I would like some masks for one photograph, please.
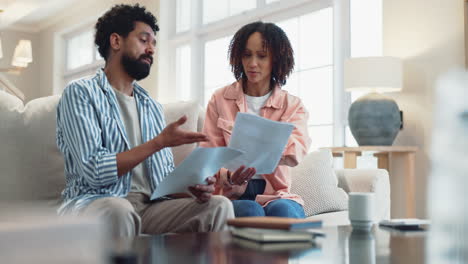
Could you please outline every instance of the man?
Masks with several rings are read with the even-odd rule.
[[[138,5],[116,5],[102,16],[96,24],[95,42],[101,55],[106,61],[105,68],[98,70],[95,76],[75,81],[68,85],[64,91],[57,110],[57,143],[65,158],[66,187],[63,193],[64,202],[59,210],[60,214],[97,215],[106,217],[115,236],[134,236],[141,232],[153,234],[169,232],[202,232],[224,230],[226,218],[234,218],[232,206],[229,200],[220,196],[213,196],[215,177],[208,177],[206,185],[192,186],[188,188],[196,198],[165,197],[154,202],[149,200],[151,194],[158,185],[174,168],[170,147],[197,142],[206,141],[207,137],[201,133],[185,131],[179,128],[186,120],[185,116],[166,127],[161,105],[149,97],[148,93],[135,82],[149,75],[156,43],[155,34],[159,30],[154,16],[144,8]]]

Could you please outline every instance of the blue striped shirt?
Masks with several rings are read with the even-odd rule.
[[[116,96],[103,70],[99,69],[95,76],[74,81],[66,87],[57,108],[57,123],[56,138],[57,144],[64,156],[65,162],[65,168],[66,186],[62,194],[64,202],[58,210],[60,214],[76,212],[97,198],[113,196],[118,197],[126,197],[131,188],[131,171],[119,178],[117,174],[116,154],[129,150],[129,143],[121,116]],[[166,127],[162,106],[151,98],[144,89],[134,82],[134,94],[139,115],[142,138],[142,142],[146,142],[157,136]],[[174,169],[173,157],[170,148],[164,148],[147,158],[146,163],[148,168],[151,191]]]

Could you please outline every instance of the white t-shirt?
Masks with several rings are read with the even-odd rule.
[[[132,148],[142,144],[142,139],[138,111],[135,98],[133,96],[129,96],[115,89],[114,89],[117,99],[121,116],[130,145],[130,148]],[[149,184],[146,164],[145,160],[132,169],[131,188],[130,192],[137,192],[145,194],[151,196],[150,184]]]
[[[263,96],[258,97],[252,96],[245,94],[245,96],[247,104],[247,113],[255,114],[256,115],[261,116],[260,113],[262,107],[263,107],[270,96],[272,92],[270,90],[270,92]]]
[[[255,114],[256,115],[261,116],[261,110],[270,96],[272,92],[273,91],[269,91],[266,95],[258,97],[252,96],[245,94],[245,97],[247,105],[247,113]],[[252,177],[252,179],[263,179],[263,175],[257,174]]]

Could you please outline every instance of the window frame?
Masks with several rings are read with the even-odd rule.
[[[160,69],[158,94],[161,101],[178,101],[177,95],[182,91],[178,89],[165,89],[171,91],[165,91],[164,87],[169,87],[176,83],[175,68],[175,55],[177,47],[189,44],[191,49],[191,61],[190,92],[194,99],[200,102],[204,102],[204,67],[199,66],[205,64],[204,44],[208,41],[234,34],[241,26],[259,20],[263,20],[275,22],[302,15],[328,7],[333,7],[333,130],[332,142],[334,146],[345,145],[345,129],[347,125],[347,113],[350,103],[350,95],[343,90],[343,63],[345,58],[349,57],[350,49],[350,7],[349,0],[280,0],[267,5],[265,0],[257,0],[257,8],[253,10],[232,16],[203,25],[202,21],[203,13],[202,0],[192,0],[191,25],[187,31],[177,33],[175,23],[176,8],[175,1],[167,0],[161,0],[161,28],[167,27],[166,35],[161,36],[161,43],[167,41],[167,45],[163,45],[160,49],[162,65],[166,65],[169,69]],[[163,11],[169,11],[165,16]]]
[[[63,36],[63,43],[64,51],[63,49],[64,63],[63,80],[65,81],[71,79],[75,76],[79,78],[88,74],[88,73],[93,74],[96,70],[105,66],[105,62],[103,58],[97,60],[98,51],[94,44],[94,40],[90,44],[90,48],[92,48],[92,59],[90,63],[83,65],[73,69],[68,69],[68,55],[70,40],[80,35],[91,31],[94,37],[94,31],[93,24],[88,24],[64,35]]]

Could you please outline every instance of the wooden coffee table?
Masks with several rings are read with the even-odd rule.
[[[425,262],[424,248],[427,232],[423,231],[412,233],[392,232],[376,227],[369,233],[357,232],[347,225],[339,227],[329,227],[321,229],[327,236],[317,239],[318,246],[306,249],[264,250],[254,248],[236,243],[228,232],[177,234],[160,235],[136,238],[133,243],[133,249],[138,258],[138,263],[253,263],[257,264],[266,263],[270,264],[291,263],[348,263],[352,264],[379,263],[409,263],[416,264]]]

